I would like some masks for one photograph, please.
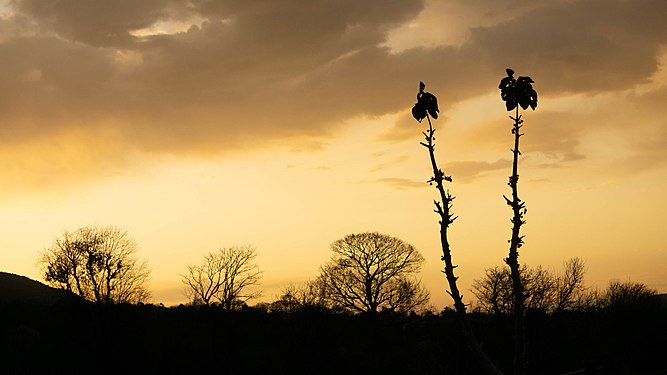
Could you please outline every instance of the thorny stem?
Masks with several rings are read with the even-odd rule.
[[[457,217],[451,212],[452,202],[454,198],[449,192],[444,189],[443,181],[452,181],[451,176],[446,176],[442,170],[438,168],[435,155],[434,135],[435,131],[432,126],[430,117],[427,113],[426,117],[430,128],[424,133],[426,142],[420,142],[420,144],[428,149],[433,173],[433,177],[429,180],[429,184],[435,184],[440,196],[440,201],[435,200],[435,211],[440,217],[440,236],[443,255],[441,259],[445,264],[444,272],[450,288],[447,292],[453,299],[456,312],[462,324],[466,343],[474,355],[477,363],[485,374],[503,375],[486,355],[482,350],[474,335],[471,325],[466,312],[466,308],[456,282],[458,278],[454,275],[454,270],[457,266],[453,265],[450,246],[448,240],[448,227],[454,222]]]
[[[509,116],[514,122],[512,129],[514,136],[513,161],[512,174],[509,178],[509,185],[512,191],[512,199],[503,196],[507,204],[511,207],[513,212],[512,224],[512,232],[510,242],[509,254],[505,261],[508,265],[510,269],[513,286],[515,323],[515,341],[514,374],[521,375],[525,374],[525,296],[522,282],[520,274],[520,266],[518,260],[519,255],[518,250],[523,244],[523,237],[520,233],[520,228],[525,223],[524,216],[526,212],[525,202],[522,202],[518,195],[518,158],[521,154],[519,150],[519,140],[522,135],[520,131],[523,121],[520,116],[518,106],[517,107],[515,117]]]

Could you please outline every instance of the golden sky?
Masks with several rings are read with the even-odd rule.
[[[166,0],[15,0],[0,2],[0,259],[0,270],[42,279],[36,264],[38,253],[65,231],[88,225],[115,225],[129,230],[151,268],[154,301],[169,304],[185,302],[179,275],[208,252],[223,246],[253,244],[259,249],[265,301],[274,300],[282,287],[316,277],[319,267],[330,258],[329,243],[351,233],[378,231],[398,237],[416,246],[427,260],[420,276],[438,308],[449,305],[440,257],[437,215],[431,210],[436,191],[425,183],[431,175],[427,151],[419,145],[424,127],[409,116],[421,79],[438,98],[442,117],[435,122],[439,163],[455,180],[448,188],[456,197],[453,209],[459,218],[451,229],[453,255],[466,301],[472,280],[507,256],[511,212],[503,200],[511,167],[512,128],[497,88],[507,66],[533,78],[540,97],[537,111],[525,113],[519,192],[529,208],[521,262],[558,269],[567,258],[580,256],[588,266],[587,284],[603,287],[612,279],[638,281],[667,293],[667,238],[664,234],[667,205],[667,5],[664,0],[431,0],[264,0],[260,1]]]

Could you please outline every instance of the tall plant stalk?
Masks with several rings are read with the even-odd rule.
[[[510,269],[513,287],[515,324],[515,351],[514,364],[515,374],[520,375],[525,374],[525,364],[526,360],[525,345],[525,296],[523,284],[521,279],[518,249],[523,245],[523,240],[524,236],[520,234],[521,225],[525,224],[524,216],[526,212],[525,202],[520,199],[518,193],[518,158],[520,154],[519,145],[520,136],[524,135],[520,133],[523,121],[518,113],[519,109],[517,106],[515,117],[509,116],[513,121],[512,132],[514,136],[513,161],[512,174],[509,178],[508,184],[511,188],[512,194],[511,200],[503,196],[507,203],[511,208],[513,212],[512,223],[512,228],[508,258],[504,259]]]
[[[519,176],[518,171],[518,161],[520,153],[519,146],[523,121],[519,112],[519,106],[525,110],[530,107],[534,110],[537,105],[537,93],[532,87],[533,80],[529,77],[513,78],[514,70],[506,68],[507,76],[502,79],[499,86],[501,90],[501,97],[506,103],[507,111],[515,110],[515,117],[509,116],[513,120],[512,131],[514,139],[512,174],[509,178],[509,183],[512,193],[512,199],[502,196],[513,212],[509,253],[505,261],[510,268],[513,288],[513,300],[515,320],[515,340],[514,371],[515,375],[524,375],[526,370],[525,317],[525,295],[520,273],[519,255],[518,250],[523,244],[524,236],[520,234],[521,226],[525,224],[524,216],[527,210],[524,202],[519,198],[518,191]]]
[[[424,117],[428,120],[429,127],[427,131],[422,132],[425,137],[425,142],[420,142],[428,151],[433,172],[433,176],[428,181],[431,186],[434,182],[441,201],[434,200],[435,211],[439,216],[441,246],[443,255],[441,259],[445,264],[444,272],[450,289],[447,293],[452,297],[457,315],[462,325],[466,346],[470,349],[477,364],[484,374],[502,375],[501,371],[495,366],[482,350],[474,335],[461,294],[457,285],[458,278],[453,271],[458,267],[453,264],[450,245],[448,239],[448,229],[457,217],[451,212],[453,197],[444,187],[444,181],[452,182],[451,176],[446,176],[442,169],[438,167],[435,155],[434,130],[431,121],[431,115],[436,119],[438,114],[437,99],[432,94],[423,91],[426,86],[420,81],[420,91],[417,97],[418,101],[413,110],[413,116],[420,122]]]

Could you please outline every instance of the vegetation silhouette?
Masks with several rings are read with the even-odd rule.
[[[351,234],[332,243],[330,248],[334,254],[331,260],[321,267],[317,281],[321,287],[324,298],[328,306],[351,312],[363,313],[374,315],[383,310],[405,313],[424,307],[429,299],[429,294],[419,281],[411,278],[413,274],[418,273],[425,259],[413,246],[395,237],[375,232],[366,232],[358,234]]]
[[[150,296],[147,286],[150,272],[146,263],[136,258],[137,245],[125,230],[111,226],[107,227],[87,226],[72,232],[65,231],[62,237],[56,239],[53,244],[41,253],[39,261],[45,280],[53,286],[62,289],[68,295],[74,295],[83,299],[101,304],[145,302]]]
[[[182,281],[185,285],[185,295],[195,305],[219,303],[227,310],[236,309],[246,304],[246,302],[261,295],[261,291],[250,289],[259,284],[262,273],[255,261],[259,254],[254,246],[247,245],[221,248],[217,251],[206,254],[200,265],[189,265],[187,274],[182,275]]]
[[[523,375],[525,371],[525,295],[521,275],[521,268],[518,260],[519,256],[518,250],[524,243],[524,236],[520,234],[521,225],[525,224],[524,216],[527,210],[524,202],[519,198],[518,189],[519,173],[518,175],[519,140],[522,135],[521,131],[523,121],[519,112],[519,107],[525,110],[529,107],[534,111],[537,105],[537,93],[532,86],[533,80],[529,77],[522,77],[514,78],[514,70],[506,68],[507,76],[501,79],[499,86],[501,93],[501,99],[505,102],[507,111],[515,110],[515,115],[510,117],[513,121],[512,132],[514,139],[512,171],[508,184],[512,192],[512,199],[503,196],[507,204],[511,207],[513,212],[512,223],[512,229],[508,256],[505,261],[509,267],[512,281],[514,299],[513,303],[515,318],[515,351],[514,374]]]
[[[362,314],[339,313],[326,309],[298,309],[289,313],[250,307],[229,311],[220,306],[164,306],[148,304],[116,304],[118,322],[103,346],[86,325],[80,323],[81,317],[74,303],[43,304],[34,302],[30,289],[21,288],[28,298],[22,301],[0,299],[0,372],[4,374],[179,373],[219,372],[224,373],[331,374],[474,374],[479,372],[464,344],[457,313],[449,310],[416,314],[378,313],[377,319],[369,320]],[[528,309],[527,320],[531,373],[546,375],[568,373],[663,374],[667,369],[663,357],[667,344],[667,310],[649,295],[623,305],[595,306],[582,311],[566,310],[554,315]],[[508,338],[513,330],[513,321],[506,315],[471,313],[469,317],[487,352],[499,361],[501,368],[510,367],[513,349]],[[2,291],[13,288],[15,276],[0,279]],[[33,284],[36,294],[40,286]],[[608,289],[598,295],[607,296]],[[647,288],[634,286],[631,290]]]
[[[456,311],[464,331],[465,342],[474,355],[475,361],[478,365],[480,370],[487,374],[502,374],[496,365],[488,358],[475,336],[467,315],[466,306],[457,284],[458,278],[453,271],[457,267],[453,264],[448,235],[449,226],[455,221],[456,217],[451,211],[453,196],[443,186],[444,181],[452,182],[451,176],[447,176],[438,166],[435,155],[435,130],[432,125],[430,116],[436,119],[439,111],[436,96],[424,91],[426,85],[420,81],[417,102],[412,109],[413,117],[421,123],[424,117],[428,122],[429,128],[423,132],[426,142],[419,142],[428,150],[433,176],[427,181],[432,186],[434,182],[439,195],[440,201],[434,199],[435,211],[439,216],[441,249],[443,254],[441,258],[445,264],[444,272],[450,289],[447,293],[452,297]]]
[[[290,284],[281,290],[281,294],[275,302],[262,304],[261,308],[268,312],[292,314],[304,311],[327,310],[340,312],[339,310],[331,306],[326,297],[323,285],[318,278],[298,286],[294,284]]]
[[[551,272],[539,266],[532,268],[525,265],[521,267],[520,273],[526,301],[526,310],[538,310],[545,313],[556,313],[566,310],[582,310],[591,303],[589,294],[584,284],[584,275],[586,271],[583,260],[575,257],[564,262],[563,269],[560,273]],[[472,292],[477,300],[477,309],[486,313],[492,313],[497,315],[508,314],[514,311],[513,283],[510,271],[505,267],[496,266],[487,268],[483,277],[473,281]]]

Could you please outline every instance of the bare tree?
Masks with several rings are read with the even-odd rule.
[[[476,298],[478,304],[482,311],[494,313],[498,315],[511,311],[512,305],[512,301],[511,278],[509,273],[506,268],[497,266],[485,269],[485,274],[483,278],[473,280],[471,291]]]
[[[578,309],[586,291],[584,284],[584,277],[585,271],[584,262],[579,258],[572,258],[564,262],[563,269],[560,273],[551,272],[539,266],[532,268],[525,265],[521,267],[520,272],[525,298],[525,308],[529,310],[538,310],[549,313],[553,313],[563,310],[571,310]],[[473,281],[472,290],[482,311],[498,314],[508,314],[514,311],[513,280],[509,269],[498,266],[486,269],[484,277]]]
[[[646,284],[628,281],[626,282],[622,282],[615,280],[610,282],[605,292],[600,296],[601,298],[599,305],[606,308],[613,308],[626,307],[639,304],[647,301],[649,297],[657,294],[657,290],[649,288]]]
[[[421,254],[411,245],[397,238],[375,232],[368,232],[359,234],[351,234],[331,244],[331,249],[334,254],[332,260],[321,267],[319,281],[324,289],[325,298],[334,307],[339,307],[349,311],[374,314],[383,309],[405,312],[424,306],[428,302],[429,293],[418,281],[408,278],[419,271],[424,260]]]
[[[273,312],[279,312],[291,314],[299,310],[302,306],[299,296],[299,288],[292,284],[290,284],[281,291],[281,295],[276,301],[272,302],[269,306],[269,310]]]
[[[529,310],[536,310],[546,312],[551,312],[556,302],[556,294],[559,277],[541,266],[539,265],[533,269],[522,265],[520,272],[524,288],[525,298],[525,308]]]
[[[316,279],[305,283],[301,285],[290,284],[281,290],[280,298],[269,305],[269,310],[275,312],[293,313],[305,308],[328,308],[328,306],[320,280]]]
[[[576,257],[568,260],[564,263],[563,271],[560,276],[556,278],[555,295],[556,299],[555,304],[554,311],[558,311],[572,309],[576,309],[580,302],[584,297],[586,290],[584,283],[584,276],[586,272],[585,264],[581,258]]]
[[[117,303],[136,303],[145,301],[151,296],[146,287],[150,272],[146,263],[136,258],[137,246],[134,240],[130,238],[126,231],[115,227],[98,227],[90,226],[81,228],[74,232],[65,231],[62,237],[55,240],[51,246],[42,252],[39,262],[42,267],[45,280],[50,284],[89,301],[106,304]]]
[[[258,297],[262,292],[249,290],[259,283],[262,273],[254,262],[258,255],[256,248],[252,246],[236,246],[227,248],[223,248],[205,255],[203,261],[200,265],[189,265],[187,274],[182,276],[182,281],[185,285],[185,295],[195,304],[204,304],[209,305],[215,302],[220,303],[225,309],[230,310],[253,298]]]
[[[649,288],[646,284],[639,282],[634,282],[630,281],[624,282],[614,280],[609,283],[605,289],[593,288],[575,288],[575,296],[570,304],[568,308],[574,310],[587,311],[605,309],[626,308],[636,306],[645,307],[644,303],[650,301],[650,297],[657,294],[657,290]]]

